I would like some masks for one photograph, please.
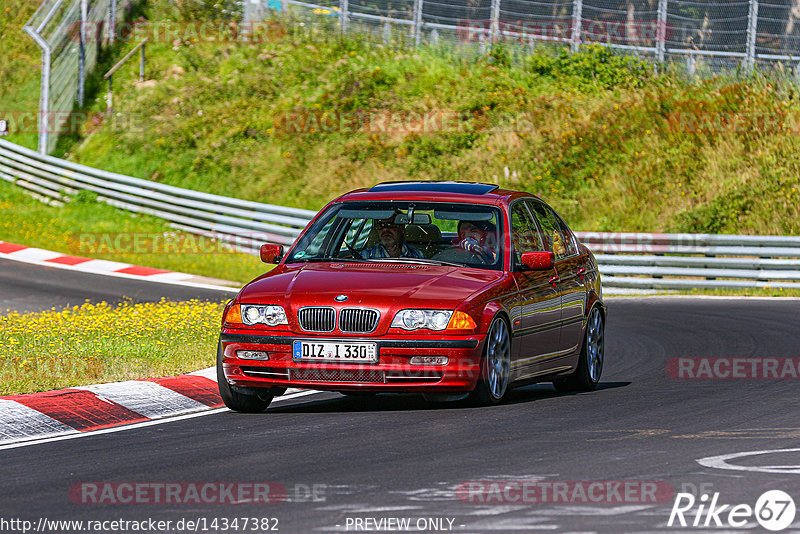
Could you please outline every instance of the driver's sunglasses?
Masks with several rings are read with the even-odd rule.
[[[383,228],[392,229],[396,229],[401,227],[402,226],[392,221],[377,221],[375,226],[379,229],[385,229]]]

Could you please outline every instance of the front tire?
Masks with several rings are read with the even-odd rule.
[[[223,352],[221,343],[218,343],[217,358],[217,377],[219,392],[225,406],[234,411],[249,413],[260,413],[265,411],[273,399],[274,395],[267,393],[260,395],[246,395],[233,391],[228,383],[223,370]]]
[[[590,312],[585,335],[576,371],[569,376],[556,378],[553,382],[554,387],[560,392],[587,391],[594,390],[599,382],[602,371],[604,359],[604,319],[598,308],[594,307]]]
[[[510,333],[507,322],[500,315],[492,321],[486,340],[483,357],[481,361],[481,374],[475,389],[470,396],[470,400],[476,404],[486,406],[500,404],[508,388],[508,384],[510,369],[511,343]]]

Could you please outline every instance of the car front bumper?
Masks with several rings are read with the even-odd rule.
[[[232,386],[250,389],[279,389],[291,387],[324,390],[347,391],[460,393],[474,389],[480,373],[480,363],[485,335],[453,336],[407,336],[357,337],[337,338],[343,342],[365,341],[378,343],[378,363],[299,362],[292,359],[292,342],[297,339],[310,340],[315,336],[289,334],[277,335],[256,334],[250,331],[225,328],[220,337],[223,353],[222,366],[225,377]],[[408,362],[414,356],[447,356],[447,365],[413,365]],[[240,359],[237,355],[239,350],[260,351],[268,354],[269,360]],[[330,335],[319,339],[331,340]]]

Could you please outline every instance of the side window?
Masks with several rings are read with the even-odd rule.
[[[544,250],[541,236],[538,231],[536,225],[532,219],[530,213],[526,208],[524,202],[518,202],[512,206],[511,213],[512,235],[515,261],[518,265],[521,261],[521,253]]]
[[[562,231],[559,220],[555,214],[550,208],[543,204],[535,201],[528,201],[527,203],[537,220],[544,235],[545,242],[545,250],[549,250],[553,252],[557,260],[567,257],[575,253],[576,251],[571,239],[567,239]]]
[[[577,241],[575,236],[571,230],[559,215],[555,213],[558,224],[565,239],[566,255],[569,256],[578,255],[578,250]]]

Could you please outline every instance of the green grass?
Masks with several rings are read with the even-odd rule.
[[[67,309],[24,314],[13,312],[0,318],[0,342],[4,348],[0,356],[0,395],[10,395],[104,382],[180,374],[214,365],[216,339],[224,302],[169,302],[163,301],[156,303],[133,303],[126,301],[116,305],[87,303]]]
[[[30,112],[35,117],[38,110],[41,53],[35,43],[22,29],[24,25],[38,7],[40,2],[32,0],[4,0],[0,10],[0,118],[12,122],[8,112]],[[38,143],[36,133],[12,133],[3,139],[34,149]]]
[[[778,75],[758,75],[745,79],[733,75],[687,81],[679,69],[656,75],[651,65],[592,46],[572,55],[543,47],[533,55],[506,45],[487,57],[446,47],[403,48],[399,42],[387,47],[358,38],[339,39],[333,28],[311,32],[289,24],[273,32],[273,40],[254,44],[181,41],[148,45],[148,84],[138,84],[136,64],[130,63],[114,78],[119,128],[110,122],[87,128],[80,142],[69,150],[71,160],[161,182],[258,201],[317,209],[338,194],[389,179],[455,179],[489,181],[538,194],[557,208],[576,229],[599,231],[651,231],[781,234],[800,234],[800,139],[794,130],[800,110],[797,87]],[[286,113],[360,113],[446,112],[470,117],[456,132],[361,131],[289,134],[281,128]],[[707,131],[708,118],[721,113],[746,117],[753,123],[734,131]],[[146,12],[152,20],[180,17],[160,4]],[[703,122],[686,121],[699,115]]]
[[[19,188],[0,180],[0,240],[81,256],[110,260],[199,275],[242,283],[249,281],[269,269],[258,257],[231,251],[207,240],[199,243],[194,236],[171,229],[163,220],[148,216],[132,214],[95,201],[91,194],[81,194],[73,201],[62,207],[48,206],[31,197]],[[138,235],[139,245],[133,241]],[[173,240],[167,243],[166,236]]]

